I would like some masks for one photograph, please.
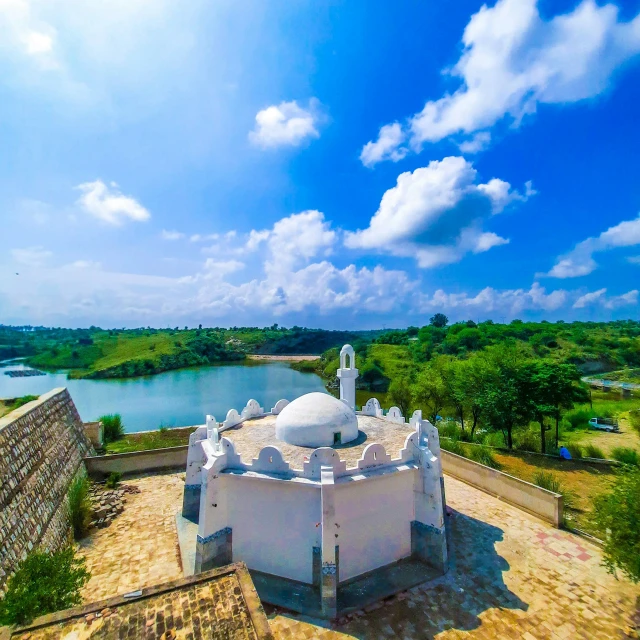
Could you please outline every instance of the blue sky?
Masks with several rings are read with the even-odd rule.
[[[113,0],[93,4],[78,0],[2,0],[0,6],[0,219],[4,251],[0,256],[0,318],[1,322],[72,326],[264,325],[274,323],[333,328],[367,328],[425,323],[434,312],[444,311],[452,319],[606,319],[638,317],[640,280],[640,124],[640,4],[520,0],[435,2],[354,0],[348,2]]]

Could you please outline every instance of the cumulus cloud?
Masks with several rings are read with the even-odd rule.
[[[636,305],[638,302],[638,290],[633,290],[621,295],[609,297],[606,296],[607,290],[605,287],[596,291],[587,293],[579,297],[573,305],[573,309],[581,309],[591,305],[598,304],[607,309],[616,309],[625,306]]]
[[[636,305],[638,302],[639,291],[635,289],[624,294],[617,296],[612,297],[607,300],[604,304],[605,308],[610,309],[615,309],[624,306]]]
[[[600,6],[593,0],[584,0],[571,11],[545,20],[540,16],[537,0],[498,0],[493,7],[483,6],[469,21],[462,36],[463,52],[459,60],[445,73],[460,82],[458,89],[435,100],[428,100],[421,111],[408,119],[404,127],[404,135],[398,134],[396,147],[388,145],[376,160],[396,160],[404,156],[409,148],[418,152],[426,142],[436,142],[451,136],[462,136],[468,152],[475,152],[488,142],[488,138],[477,136],[505,118],[516,129],[525,116],[535,112],[539,104],[567,104],[595,97],[607,89],[616,70],[624,63],[640,52],[640,14],[628,23],[618,20],[618,8],[612,4]]]
[[[607,292],[607,288],[603,288],[596,291],[587,293],[579,297],[573,304],[573,308],[577,309],[584,308],[589,305],[603,298]]]
[[[598,266],[593,257],[594,253],[606,251],[616,248],[640,245],[640,214],[636,219],[625,221],[611,227],[596,237],[591,237],[577,244],[572,251],[558,258],[555,264],[547,274],[538,274],[556,278],[569,278],[587,275],[593,272]],[[633,263],[633,257],[628,260]]]
[[[640,256],[632,256],[627,258],[627,261],[632,264],[640,265]]]
[[[33,247],[21,248],[22,249],[16,248],[11,251],[11,255],[16,262],[27,267],[42,267],[49,259],[53,255],[51,251],[45,249],[41,246],[31,246]]]
[[[249,133],[249,139],[255,145],[262,148],[291,147],[299,146],[310,139],[319,137],[319,132],[317,128],[319,117],[317,100],[313,99],[309,102],[308,108],[304,108],[298,105],[297,101],[283,102],[278,105],[272,105],[259,111],[255,118],[256,124],[254,130]]]
[[[536,192],[528,182],[524,194],[512,189],[508,182],[494,178],[485,183],[476,183],[477,172],[470,163],[461,157],[448,157],[440,161],[433,161],[426,167],[403,173],[398,177],[396,186],[385,192],[378,209],[367,228],[346,234],[345,243],[347,247],[415,258],[421,267],[426,268],[459,261],[466,253],[480,253],[510,241],[494,233],[484,231],[482,226],[488,218],[503,211],[509,204],[518,201],[523,202]]]
[[[83,192],[77,203],[87,213],[109,224],[120,225],[127,220],[142,222],[150,219],[151,215],[147,209],[130,196],[125,196],[120,192],[116,183],[112,182],[107,186],[102,180],[80,184],[75,188]]]
[[[395,162],[404,158],[408,151],[403,145],[406,136],[398,122],[381,127],[378,138],[375,142],[368,142],[363,148],[360,155],[360,159],[365,166],[370,167],[385,159],[389,159]]]
[[[567,302],[568,292],[564,290],[557,290],[546,294],[545,288],[534,282],[529,289],[514,289],[498,290],[487,286],[474,296],[465,292],[461,293],[447,293],[439,288],[432,296],[423,297],[422,305],[435,309],[464,310],[485,313],[499,312],[513,315],[528,310],[536,310],[553,311],[559,309]]]
[[[265,242],[268,250],[268,256],[265,262],[265,269],[269,272],[288,272],[318,256],[326,256],[330,255],[337,238],[336,232],[330,228],[330,223],[325,221],[324,214],[316,210],[310,210],[285,217],[275,223],[271,230],[252,230],[245,245],[245,250],[254,251]]]

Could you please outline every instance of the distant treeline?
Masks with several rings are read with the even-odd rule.
[[[210,328],[156,329],[150,327],[130,330],[118,329],[105,330],[98,327],[75,329],[0,326],[0,359],[24,357],[30,365],[45,369],[68,370],[71,377],[103,378],[121,378],[155,374],[167,370],[241,360],[248,354],[319,354],[330,348],[351,341],[372,340],[382,332],[363,332],[329,331],[299,327],[285,328],[276,324],[265,328],[254,327]]]

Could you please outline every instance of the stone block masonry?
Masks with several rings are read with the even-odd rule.
[[[0,592],[19,561],[33,548],[40,547],[49,550],[56,550],[67,544],[70,534],[66,497],[70,483],[81,469],[83,457],[95,454],[73,401],[66,388],[59,388],[42,395],[39,399],[23,406],[0,419]]]

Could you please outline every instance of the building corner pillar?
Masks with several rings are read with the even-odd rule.
[[[322,558],[321,581],[321,606],[323,618],[332,619],[337,618],[337,590],[339,577],[337,557],[337,530],[335,518],[335,488],[333,467],[321,466],[321,473],[322,536],[322,543],[321,548]]]

